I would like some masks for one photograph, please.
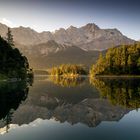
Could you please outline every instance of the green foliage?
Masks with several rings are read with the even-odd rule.
[[[117,75],[126,74],[124,75],[130,74],[139,75],[140,73],[140,43],[136,43],[138,44],[130,45],[123,45],[116,48],[112,48],[108,49],[107,53],[106,54],[104,58],[101,54],[99,57],[96,64],[92,66],[91,71],[90,69],[90,74],[93,75],[108,74],[113,75],[113,74]]]
[[[50,75],[63,76],[72,76],[85,75],[86,73],[86,72],[85,68],[79,65],[64,64],[62,65],[61,65],[58,67],[53,67],[50,72],[52,74]]]
[[[12,42],[12,37],[9,37],[9,41],[5,41],[4,39],[0,37],[0,74],[3,75],[4,75],[9,78],[19,78],[23,79],[27,77],[30,70],[29,69],[29,64],[27,58],[21,54],[17,48],[13,48],[12,45],[13,45]]]

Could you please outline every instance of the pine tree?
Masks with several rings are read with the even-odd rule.
[[[6,39],[7,41],[10,45],[12,48],[14,45],[13,36],[11,32],[11,30],[8,26],[7,38]]]
[[[137,75],[140,74],[140,44],[135,44],[131,45],[120,45],[119,47],[115,48],[108,49],[105,57],[104,58],[101,54],[99,58],[96,64],[92,67],[90,72],[91,74],[94,73],[94,75],[99,74],[133,74]]]
[[[123,73],[127,73],[127,67],[128,57],[128,53],[127,46],[123,45],[122,48],[122,56],[121,60],[122,59],[121,63],[123,70],[122,68],[123,72]]]
[[[112,73],[113,69],[113,56],[114,56],[113,52],[113,48],[112,48],[108,49],[108,50],[106,54],[106,59],[108,68],[108,72],[111,73]]]
[[[139,56],[137,64],[139,72],[140,70],[140,58]]]
[[[105,61],[105,60],[102,54],[103,53],[100,53],[99,58],[97,62],[97,65],[95,69],[97,72],[97,74],[99,74],[103,73],[105,69],[105,64],[106,66]]]
[[[131,74],[131,68],[133,63],[130,55],[128,57],[128,63],[127,61],[129,68],[129,74]]]
[[[114,66],[115,64],[115,71],[118,75],[121,71],[121,60],[122,62],[121,57],[121,49],[120,48],[116,48],[115,57],[114,64],[115,62]]]

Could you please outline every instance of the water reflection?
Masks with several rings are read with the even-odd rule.
[[[22,84],[20,83],[11,85],[11,84],[1,85],[0,88],[1,95],[0,101],[3,107],[4,108],[0,108],[1,114],[0,127],[2,128],[6,125],[8,130],[8,124],[15,124],[19,125],[28,124],[40,118],[44,120],[49,120],[53,119],[62,123],[67,122],[72,125],[79,123],[84,124],[89,127],[94,127],[98,126],[101,122],[106,121],[118,121],[126,114],[130,111],[134,109],[139,108],[140,102],[140,83],[138,79],[126,79],[120,80],[112,79],[114,80],[108,79],[90,79],[90,83],[88,77],[83,77],[80,79],[66,79],[62,78],[56,79],[49,79],[53,77],[48,77],[40,80],[39,79],[35,79],[33,86],[29,88],[26,84]],[[29,89],[29,94],[27,93]]]
[[[12,122],[12,118],[13,114],[17,109],[23,100],[24,102],[27,97],[29,88],[28,87],[27,83],[25,82],[11,83],[4,82],[0,83],[0,106],[1,104],[0,109],[0,119],[2,123],[0,123],[0,127],[4,127],[5,125],[5,130],[7,133],[9,128],[9,124],[13,123]]]
[[[99,78],[101,79],[90,79],[90,83],[98,89],[102,97],[107,99],[114,105],[120,105],[126,108],[137,109],[140,107],[140,80],[138,79],[110,79],[102,78],[104,79]]]
[[[70,77],[56,76],[51,76],[49,77],[51,81],[55,84],[59,85],[63,87],[74,87],[84,84],[84,82],[86,78],[84,77]]]

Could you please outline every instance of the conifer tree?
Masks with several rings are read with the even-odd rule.
[[[128,63],[127,61],[129,68],[129,74],[131,74],[131,68],[133,63],[130,55],[128,57]]]
[[[8,30],[6,39],[7,41],[10,45],[12,48],[14,45],[13,36],[10,28],[8,26]]]
[[[104,58],[101,54],[98,60],[96,64],[91,68],[90,73],[95,75],[104,74],[132,74],[136,75],[140,74],[140,44],[134,44],[130,45],[120,45],[120,46],[116,48],[112,48],[108,49],[106,54]]]

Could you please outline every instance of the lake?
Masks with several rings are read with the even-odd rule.
[[[140,79],[136,78],[136,79],[129,78],[119,79],[109,79],[105,78],[101,79],[94,79],[86,77],[73,78],[53,77],[45,76],[41,77],[35,76],[34,83],[21,82],[15,83],[9,82],[1,82],[0,85],[0,140],[69,140],[140,140],[140,132],[139,134],[140,126]]]

